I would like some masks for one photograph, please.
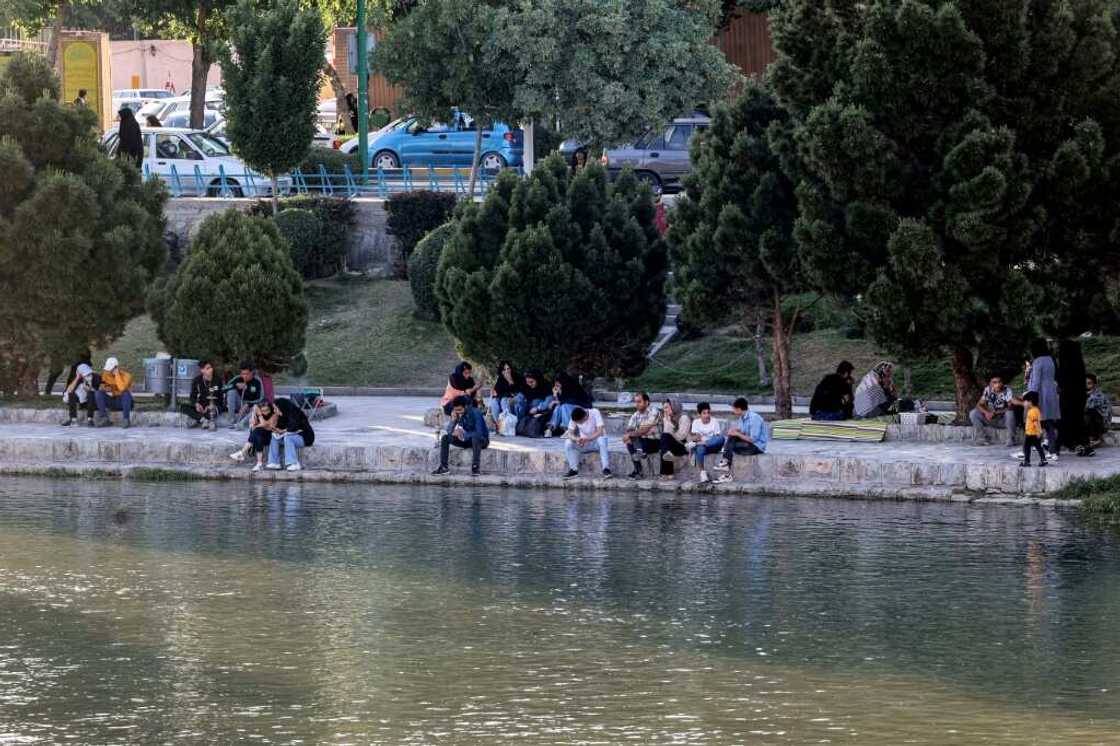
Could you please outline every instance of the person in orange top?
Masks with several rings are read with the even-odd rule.
[[[132,375],[119,366],[119,361],[114,357],[110,357],[105,361],[104,370],[101,376],[101,384],[95,395],[97,410],[99,414],[99,427],[107,427],[111,425],[109,411],[121,411],[123,418],[122,427],[126,428],[130,427],[130,417],[133,404],[133,398],[131,393]]]
[[[1031,391],[1024,395],[1023,400],[1027,406],[1025,418],[1025,436],[1023,448],[1023,459],[1020,464],[1021,467],[1029,467],[1031,463],[1031,451],[1032,447],[1037,450],[1040,460],[1039,467],[1047,467],[1047,460],[1042,445],[1042,435],[1043,431],[1042,418],[1042,412],[1039,406],[1039,396],[1037,392]]]

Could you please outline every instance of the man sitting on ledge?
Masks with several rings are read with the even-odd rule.
[[[118,358],[110,357],[105,361],[104,370],[101,376],[101,384],[95,395],[96,405],[100,418],[99,427],[110,427],[110,411],[121,411],[123,420],[122,427],[126,428],[130,427],[130,419],[133,402],[131,391],[132,375],[119,366]]]
[[[482,413],[473,404],[468,396],[460,396],[451,402],[450,418],[445,431],[440,440],[440,466],[433,472],[434,476],[449,474],[449,446],[472,450],[472,476],[479,476],[481,451],[489,446],[489,431]]]
[[[200,372],[192,381],[188,403],[180,404],[180,413],[191,420],[188,427],[193,428],[201,426],[205,429],[217,430],[217,416],[226,409],[222,394],[223,385],[214,374],[213,364],[208,361],[201,361]]]
[[[717,471],[726,472],[715,481],[719,483],[733,482],[732,465],[735,454],[741,454],[750,456],[764,454],[766,450],[769,438],[766,423],[760,415],[749,409],[749,404],[746,398],[740,397],[734,401],[732,408],[736,417],[728,431],[720,462],[715,467]]]
[[[598,451],[600,455],[602,475],[606,479],[612,476],[607,438],[604,420],[599,410],[594,408],[588,409],[577,407],[571,413],[569,428],[565,434],[564,451],[569,468],[564,479],[571,479],[579,476],[580,454]]]
[[[854,365],[847,361],[843,361],[838,365],[836,372],[825,376],[816,388],[810,403],[810,416],[813,421],[837,421],[852,419],[854,405],[853,382]]]
[[[1001,376],[996,375],[991,377],[988,385],[981,394],[976,406],[969,415],[974,431],[976,445],[991,445],[991,439],[985,428],[1008,429],[1011,446],[1016,444],[1016,419],[1012,406],[1014,398],[1012,389],[1004,384]]]

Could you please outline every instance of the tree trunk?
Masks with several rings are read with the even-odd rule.
[[[775,291],[773,301],[773,312],[772,329],[775,412],[778,419],[788,419],[792,417],[792,369],[790,359],[790,347],[792,332],[796,322],[796,313],[787,325],[782,312],[782,295]]]
[[[278,178],[275,172],[271,173],[272,197],[272,210],[274,220],[278,215],[279,211],[278,204]]]
[[[959,347],[953,350],[951,366],[954,378],[955,390],[957,422],[963,423],[968,421],[968,414],[979,397],[980,391],[975,372],[975,361],[971,349],[964,347]]]
[[[754,340],[756,357],[759,376],[759,382],[761,386],[770,386],[770,379],[766,358],[766,353],[763,341],[765,328],[765,324],[762,318],[758,318],[755,323]]]
[[[480,164],[479,162],[481,154],[482,134],[484,125],[482,121],[476,118],[475,123],[476,129],[473,161],[470,176],[469,193],[469,198],[473,200]]]
[[[208,11],[203,3],[197,10],[192,60],[191,77],[190,124],[193,129],[200,129],[204,126],[205,118],[205,102],[207,78],[211,64],[209,45]]]
[[[344,134],[356,134],[351,125],[346,97],[348,92],[342,79],[334,66],[329,63],[324,63],[324,68],[336,100],[336,124],[341,123]]]
[[[47,58],[50,65],[54,70],[59,71],[59,58],[61,47],[61,40],[62,34],[65,24],[65,19],[69,5],[68,2],[63,1],[58,3],[47,51]]]

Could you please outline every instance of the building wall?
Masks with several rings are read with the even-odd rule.
[[[728,28],[717,35],[715,42],[730,62],[738,66],[746,76],[761,76],[769,65],[775,58],[769,20],[766,15],[754,13],[742,13],[731,21]]]
[[[351,27],[334,29],[328,51],[334,66],[348,91],[356,91],[358,85],[357,74],[349,72],[348,51],[349,39],[355,35],[355,29]],[[384,107],[396,114],[396,103],[401,94],[399,89],[390,85],[381,75],[370,75],[368,91],[370,109]],[[375,31],[375,38],[380,39],[384,32]],[[333,95],[328,84],[326,92],[328,96]]]
[[[162,89],[169,80],[178,94],[186,94],[190,91],[193,50],[190,42],[185,40],[111,41],[111,77],[113,90],[137,87]],[[221,85],[221,67],[215,63],[210,69],[207,81],[208,87]]]

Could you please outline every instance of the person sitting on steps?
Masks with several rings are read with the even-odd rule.
[[[496,427],[502,414],[514,413],[514,407],[517,397],[521,395],[522,384],[521,377],[508,361],[501,361],[499,365],[497,378],[491,392],[491,396],[488,402],[488,407],[491,418]]]
[[[236,429],[249,419],[255,406],[266,400],[264,388],[262,381],[256,374],[255,367],[251,361],[245,360],[240,363],[238,376],[232,379],[227,387],[227,407],[232,419],[229,429]]]
[[[449,455],[451,446],[464,449],[472,449],[472,476],[479,476],[480,470],[481,451],[489,446],[489,431],[482,413],[472,405],[471,399],[464,395],[459,397],[453,401],[448,424],[440,440],[440,466],[433,472],[434,476],[449,474]]]
[[[593,407],[593,401],[591,396],[576,377],[564,371],[559,371],[556,376],[554,386],[554,395],[558,404],[553,407],[548,429],[544,437],[550,437],[561,434],[569,427],[571,414],[577,406],[588,410]]]
[[[974,409],[971,410],[969,417],[974,430],[974,439],[977,445],[990,445],[992,441],[986,428],[1004,429],[1008,431],[1011,445],[1016,445],[1017,424],[1015,414],[1012,407],[1015,399],[1012,389],[1005,385],[1001,376],[993,375],[981,395]]]
[[[303,470],[299,456],[301,450],[314,444],[315,434],[305,413],[298,405],[289,398],[278,398],[275,405],[279,415],[276,432],[273,433],[269,446],[269,456],[266,468],[270,470],[278,470],[282,468],[280,460],[280,450],[282,445],[284,453],[284,468],[291,473]]]
[[[217,418],[226,409],[222,394],[223,385],[215,374],[213,364],[205,360],[200,363],[199,372],[192,381],[188,402],[180,405],[180,413],[190,420],[189,428],[201,427],[213,430],[217,430]]]
[[[647,392],[638,392],[634,398],[635,411],[628,420],[622,440],[633,462],[633,468],[629,478],[640,479],[642,475],[642,460],[648,455],[659,453],[662,421],[662,414],[650,405],[650,399]]]
[[[101,378],[101,383],[95,394],[96,405],[100,418],[99,427],[106,427],[111,426],[109,411],[121,411],[123,420],[122,428],[129,428],[131,424],[130,418],[133,405],[133,399],[131,391],[132,375],[120,366],[116,357],[110,357],[106,360]]]
[[[753,456],[765,453],[769,437],[766,423],[760,415],[749,409],[747,398],[741,397],[736,399],[732,406],[736,419],[728,431],[720,460],[715,469],[725,473],[715,482],[726,483],[734,481],[732,470],[734,455],[739,454]]]
[[[699,481],[706,484],[710,479],[705,468],[705,460],[708,453],[720,452],[726,441],[722,434],[720,422],[711,416],[711,405],[707,402],[701,402],[697,407],[698,417],[692,421],[688,445],[692,451],[695,464],[699,471]]]
[[[525,374],[520,391],[516,394],[513,407],[514,413],[519,419],[528,416],[534,416],[549,409],[552,388],[539,370],[532,370]]]
[[[817,386],[810,402],[810,417],[816,421],[838,421],[851,419],[853,415],[854,398],[853,389],[853,377],[854,367],[849,361],[842,361],[837,367],[836,372],[825,376]]]
[[[1106,434],[1110,430],[1112,418],[1112,408],[1108,397],[1099,386],[1098,377],[1092,373],[1086,373],[1086,384],[1087,396],[1085,408],[1085,431],[1088,439],[1088,443],[1086,455],[1093,455],[1094,449],[1102,443]]]
[[[240,450],[229,455],[237,463],[243,463],[249,452],[253,452],[256,457],[256,463],[251,471],[258,472],[264,468],[264,453],[270,447],[273,434],[279,432],[279,412],[268,400],[262,400],[252,407],[249,420],[249,434],[247,442]]]
[[[569,427],[565,435],[564,451],[569,468],[564,479],[572,479],[579,475],[581,453],[599,452],[603,478],[611,478],[610,460],[604,419],[598,409],[577,407],[572,411]]]
[[[692,419],[683,409],[679,398],[671,397],[664,402],[662,410],[663,431],[660,437],[659,450],[661,456],[660,463],[660,477],[662,481],[672,481],[674,477],[675,465],[675,457],[688,455],[687,445],[690,438],[692,427]]]
[[[68,405],[69,415],[68,419],[61,424],[69,427],[76,423],[79,405],[86,410],[87,426],[94,426],[95,422],[96,402],[95,404],[96,392],[100,389],[101,383],[100,376],[94,372],[90,365],[83,363],[76,367],[75,376],[68,384],[62,397],[64,402]]]
[[[462,360],[448,377],[448,382],[441,400],[441,406],[445,415],[450,415],[456,400],[462,397],[467,397],[473,407],[476,395],[482,386],[473,376],[473,368],[470,363]]]

